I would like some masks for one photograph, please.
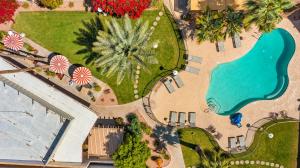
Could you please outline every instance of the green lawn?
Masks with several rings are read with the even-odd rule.
[[[199,146],[203,149],[213,149],[215,145],[218,145],[216,143],[210,135],[203,130],[199,128],[185,128],[179,130],[180,141],[186,167],[197,166],[195,165],[199,164],[199,157],[198,153],[194,150],[196,145],[201,145]]]
[[[95,67],[91,65],[86,65],[84,57],[84,54],[77,54],[75,53],[84,48],[83,46],[79,45],[74,42],[78,36],[74,33],[79,32],[79,28],[83,28],[82,20],[87,22],[96,16],[94,13],[84,12],[22,12],[17,15],[15,25],[12,27],[17,31],[26,33],[26,36],[48,49],[62,54],[68,57],[73,64],[81,64],[89,67],[94,75],[112,87],[117,96],[118,100],[121,104],[130,102],[134,100],[133,87],[133,81],[128,78],[127,77],[121,85],[117,86],[115,77],[109,79],[99,73]],[[159,41],[159,47],[156,53],[160,64],[158,65],[151,65],[149,68],[151,73],[143,72],[142,70],[139,82],[139,94],[141,96],[146,85],[156,76],[164,71],[173,69],[180,66],[184,63],[183,52],[179,52],[179,48],[184,49],[184,45],[182,41],[178,36],[178,32],[173,30],[171,22],[165,14],[161,19],[151,38],[152,41]],[[154,21],[156,16],[158,16],[158,11],[147,11],[142,15],[143,20],[148,20],[150,24]],[[110,17],[105,17],[101,16],[100,20],[110,19]],[[165,67],[163,71],[158,68],[161,66]],[[151,82],[152,87],[155,82]]]
[[[283,165],[287,168],[296,168],[296,164],[298,153],[299,122],[290,122],[288,123],[278,123],[274,125],[271,123],[264,125],[265,131],[259,132],[255,135],[255,139],[253,143],[250,147],[247,152],[232,156],[232,160],[259,160],[272,162],[277,163]],[[199,161],[197,153],[190,147],[193,145],[185,145],[188,144],[199,144],[201,147],[211,149],[213,146],[209,138],[203,130],[194,128],[181,129],[181,144],[185,162],[186,166],[191,166],[196,165]],[[232,168],[236,168],[240,167],[245,168],[254,168],[258,165],[248,166],[244,165],[242,166],[231,166]],[[271,132],[274,134],[274,139],[269,139],[266,135]],[[265,166],[258,166],[263,168],[267,166]],[[194,135],[190,134],[194,131]]]

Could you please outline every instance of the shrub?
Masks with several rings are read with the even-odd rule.
[[[53,77],[57,74],[56,73],[49,70],[46,70],[45,72],[47,76],[52,77]]]
[[[40,0],[41,5],[42,5],[50,9],[54,9],[58,7],[63,4],[63,0]]]
[[[29,3],[27,2],[23,2],[22,7],[26,9],[29,8]]]
[[[69,2],[68,6],[71,8],[75,7],[74,6],[74,2]]]
[[[19,6],[17,2],[14,0],[0,0],[0,24],[5,22],[7,21],[14,20],[12,19],[16,10]]]
[[[97,92],[101,91],[101,87],[96,83],[94,81],[93,86],[93,90]]]
[[[143,122],[141,122],[141,127],[142,131],[148,135],[152,134],[152,128],[150,126]]]
[[[151,5],[151,0],[92,0],[92,4],[93,8],[94,11],[98,11],[98,8],[101,8],[105,13],[109,13],[111,15],[123,16],[127,13],[130,17],[131,18],[135,19],[140,17],[143,11]]]
[[[123,126],[124,124],[124,119],[121,117],[119,117],[115,119],[116,124],[119,126]]]
[[[36,49],[32,47],[32,46],[27,43],[24,43],[24,49],[25,47],[27,51],[28,50],[30,52],[36,51]]]

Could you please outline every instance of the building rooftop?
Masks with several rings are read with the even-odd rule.
[[[57,90],[51,86],[45,83],[28,73],[21,73],[0,75],[0,80],[6,83],[11,83],[19,88],[18,90],[22,90],[31,95],[33,99],[43,103],[47,106],[47,108],[55,110],[55,112],[69,119],[70,121],[66,129],[63,133],[61,138],[58,142],[54,150],[49,158],[53,161],[64,162],[82,162],[82,145],[88,135],[94,124],[97,118],[96,114],[89,109],[68,96]],[[15,69],[14,67],[2,59],[0,59],[0,69]],[[50,119],[50,117],[55,118],[51,122],[59,124],[60,120],[52,114],[48,114]],[[29,122],[27,127],[35,127],[33,123]],[[53,130],[58,129],[60,125],[54,126]],[[6,110],[16,110],[13,106]],[[41,122],[41,124],[48,126],[47,122]],[[33,105],[28,106],[27,108],[25,103],[24,109],[29,108]],[[47,142],[43,140],[43,145]],[[25,156],[22,158],[31,157],[29,156]],[[10,90],[14,92],[16,91]],[[26,155],[30,155],[29,153]]]

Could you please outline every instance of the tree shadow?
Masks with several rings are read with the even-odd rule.
[[[103,25],[99,17],[95,17],[94,19],[90,19],[90,21],[86,22],[87,21],[82,21],[83,27],[78,30],[78,32],[74,32],[74,33],[77,37],[74,43],[75,43],[85,47],[84,48],[76,52],[76,54],[83,54],[85,55],[83,59],[85,60],[85,64],[94,64],[96,59],[97,59],[102,56],[97,53],[93,52],[92,47],[93,49],[93,43],[97,40],[96,38],[98,34],[99,30],[104,30]]]
[[[171,145],[178,144],[179,144],[179,141],[176,131],[175,132],[173,127],[166,126],[160,125],[158,126],[156,126],[153,130],[153,134],[158,138],[160,142],[163,147],[166,147],[167,144]]]
[[[121,144],[123,140],[123,132],[119,130],[116,132],[112,132],[108,133],[106,137],[104,138],[108,140],[107,141],[104,145],[106,153],[108,156],[112,156],[113,153],[118,149]]]

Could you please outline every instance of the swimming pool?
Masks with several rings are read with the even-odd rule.
[[[263,34],[256,43],[254,47],[245,55],[238,59],[231,62],[218,65],[212,72],[209,87],[206,96],[206,100],[209,107],[218,114],[223,115],[229,115],[238,111],[246,105],[254,101],[274,99],[282,95],[285,91],[289,82],[287,71],[288,65],[295,51],[295,42],[290,33],[283,29],[276,29],[271,32]]]

